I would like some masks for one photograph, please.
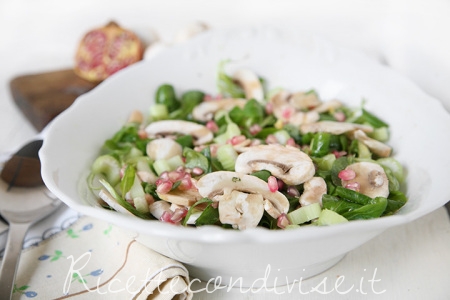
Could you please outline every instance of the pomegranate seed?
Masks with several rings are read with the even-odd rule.
[[[160,179],[164,180],[168,180],[169,179],[168,172],[166,171],[162,173],[161,172]]]
[[[277,180],[278,190],[279,190],[283,189],[285,185],[283,181],[281,180]]]
[[[185,167],[183,166],[178,166],[176,169],[177,172],[185,172]]]
[[[191,189],[193,185],[190,176],[187,176],[182,179],[181,178],[180,185],[178,187],[179,190],[185,191]],[[188,173],[187,175],[189,175]]]
[[[268,181],[268,187],[271,192],[275,192],[279,190],[278,189],[279,187],[277,178],[273,176],[269,176]]]
[[[222,94],[218,94],[213,98],[216,100],[218,100],[223,99],[223,95]]]
[[[299,193],[298,189],[293,186],[289,186],[287,189],[287,194],[293,197],[296,197],[300,196],[300,191]]]
[[[273,112],[273,104],[271,103],[267,103],[265,107],[265,110],[268,115],[272,114]]]
[[[148,137],[148,136],[145,130],[144,129],[140,129],[138,132],[138,135],[140,139],[144,139]]]
[[[230,139],[229,142],[232,145],[237,145],[245,141],[246,139],[247,138],[243,135],[237,135],[239,136],[235,136]]]
[[[177,208],[172,215],[170,219],[173,223],[179,223],[187,214],[188,210],[185,208]]]
[[[172,215],[174,214],[170,213],[172,212],[166,211],[161,215],[160,220],[160,221],[168,223],[170,223],[174,224],[174,222],[172,220]]]
[[[207,128],[214,133],[218,131],[219,129],[219,128],[215,121],[210,120],[210,121],[207,122],[206,125]]]
[[[277,219],[277,225],[278,227],[284,229],[288,224],[289,226],[290,222],[285,213],[282,213]]]
[[[265,142],[267,143],[265,144],[278,144],[278,140],[277,139],[273,134],[269,134],[266,138]]]
[[[155,201],[152,195],[148,194],[145,194],[145,199],[148,204],[149,205],[153,204]]]
[[[332,153],[336,156],[334,157],[339,158],[348,154],[347,153],[346,151],[339,151],[333,150]]]
[[[184,169],[182,172],[176,171],[172,171],[168,173],[168,177],[171,182],[173,183],[180,180],[184,177],[185,174]]]
[[[346,117],[344,113],[342,112],[335,112],[337,113],[333,113],[335,114],[333,115],[336,120],[340,122],[344,122],[346,119]]]
[[[204,172],[204,170],[202,168],[198,167],[194,167],[192,170],[192,174],[196,176],[202,175]]]
[[[156,192],[159,193],[164,194],[169,193],[173,186],[173,183],[169,180],[160,180],[162,181],[157,182],[159,181],[156,182],[157,187]]]
[[[353,183],[348,183],[345,187],[345,188],[356,191],[357,193],[359,190],[360,186],[358,182],[351,182]]]
[[[294,112],[294,109],[290,107],[287,107],[282,110],[282,117],[285,119],[290,119],[292,116]]]
[[[286,145],[296,147],[297,145],[294,139],[292,137],[290,138],[286,141]]]
[[[350,169],[343,169],[345,170],[341,170],[338,174],[338,176],[341,180],[345,180],[346,181],[354,179],[356,176],[356,174],[354,170]]]
[[[259,133],[262,129],[262,128],[259,124],[256,124],[252,125],[249,129],[249,131],[251,135],[255,135]]]
[[[213,97],[211,95],[207,94],[206,94],[203,99],[203,101],[209,101],[213,100]]]

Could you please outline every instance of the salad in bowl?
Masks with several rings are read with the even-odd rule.
[[[106,140],[93,164],[88,180],[93,192],[105,208],[147,219],[155,219],[168,223],[186,226],[214,225],[241,230],[259,226],[271,229],[291,229],[306,225],[328,225],[362,219],[371,219],[393,214],[406,203],[407,198],[399,188],[405,177],[402,165],[392,155],[392,148],[386,144],[389,138],[389,125],[365,109],[363,103],[358,108],[350,108],[337,99],[322,101],[314,89],[306,91],[290,91],[280,87],[267,93],[263,83],[269,78],[261,78],[250,69],[239,69],[231,76],[226,73],[222,62],[217,75],[218,93],[213,95],[197,90],[188,90],[177,96],[174,86],[166,83],[158,87],[148,114],[133,110],[128,120],[112,137]]]
[[[47,131],[40,153],[43,180],[48,188],[72,209],[136,232],[138,241],[157,252],[182,262],[188,269],[191,276],[205,281],[221,275],[224,283],[242,277],[242,285],[251,286],[256,279],[264,277],[268,266],[274,271],[267,278],[268,285],[281,285],[318,274],[336,264],[345,254],[392,227],[412,221],[444,205],[450,197],[445,178],[450,177],[450,141],[438,137],[436,133],[450,130],[450,118],[440,102],[428,96],[407,79],[358,52],[337,47],[314,36],[304,35],[284,29],[246,29],[209,31],[184,44],[168,48],[151,59],[137,63],[111,76],[92,91],[79,97],[71,107],[55,118]]]

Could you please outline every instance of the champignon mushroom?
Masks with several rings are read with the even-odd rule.
[[[162,120],[156,122],[150,123],[145,129],[146,133],[151,137],[162,136],[175,133],[179,133],[188,135],[192,135],[195,140],[193,144],[198,145],[204,144],[210,142],[213,138],[213,133],[205,126],[194,122],[179,120]]]
[[[190,206],[194,204],[203,197],[201,197],[201,196],[196,189],[191,189],[183,191],[181,191],[177,189],[176,189],[166,193],[158,193],[159,198],[173,204],[180,205],[186,207]]]
[[[322,113],[334,110],[338,108],[342,107],[342,102],[341,102],[337,100],[331,100],[322,103],[316,107],[311,110],[315,111],[319,113]]]
[[[231,225],[235,228],[242,230],[249,228],[255,228],[258,224],[262,217],[264,212],[263,197],[259,194],[250,194],[234,190],[230,193],[219,196],[219,203],[218,207],[219,211],[219,219],[221,223]]]
[[[235,165],[235,171],[248,174],[261,170],[266,170],[270,171],[272,175],[282,180],[289,185],[298,185],[312,178],[315,173],[315,167],[310,157],[299,149],[294,147],[286,146],[279,144],[270,144],[268,145],[261,145],[249,147],[248,150],[238,155]]]
[[[158,138],[147,143],[146,148],[146,152],[149,157],[154,160],[163,159],[168,159],[178,155],[182,156],[182,146],[178,143],[172,139],[168,138]]]
[[[347,166],[344,170],[352,170],[355,172],[355,176],[353,179],[345,180],[341,180],[343,187],[352,186],[356,184],[358,192],[373,198],[380,196],[381,197],[387,197],[389,194],[389,182],[386,174],[383,168],[379,164],[371,162],[357,162]]]
[[[259,102],[263,102],[264,98],[264,94],[262,85],[257,75],[253,71],[246,69],[240,69],[234,73],[233,78],[244,90],[245,96],[248,99],[254,99]]]
[[[315,107],[321,104],[322,103],[315,92],[298,92],[291,94],[288,99],[289,103],[291,103],[293,107],[294,107],[299,110],[310,109],[311,107]]]
[[[220,201],[223,196],[229,194],[234,190],[250,194],[257,194],[261,195],[263,199],[269,201],[276,211],[272,216],[276,218],[283,213],[287,213],[289,208],[289,202],[283,194],[277,191],[275,192],[270,192],[267,182],[255,176],[245,174],[236,172],[226,171],[219,171],[217,172],[209,173],[200,178],[197,183],[197,187],[200,195],[218,201]]]
[[[300,111],[293,114],[289,119],[289,123],[296,126],[300,126],[303,124],[307,124],[317,122],[320,118],[320,117],[319,113],[315,111],[311,111],[305,112]]]
[[[171,212],[170,205],[171,204],[167,202],[162,200],[160,201],[156,201],[153,203],[149,205],[149,210],[152,215],[157,219],[159,220],[164,213],[165,212]]]
[[[320,177],[314,177],[304,183],[304,191],[300,197],[299,200],[301,206],[304,206],[316,203],[322,204],[322,197],[327,191],[327,187],[326,183],[324,179]]]
[[[359,129],[365,132],[373,132],[373,127],[366,125],[351,123],[346,122],[328,121],[320,121],[314,123],[304,124],[300,126],[300,130],[303,134],[307,133],[326,132],[337,135],[353,131]]]
[[[381,157],[389,157],[392,151],[391,147],[377,140],[373,139],[369,137],[361,130],[357,130],[353,132],[353,137],[364,144],[365,145],[374,153]]]
[[[208,121],[214,118],[214,113],[221,110],[228,111],[232,109],[237,106],[241,108],[244,107],[248,100],[244,99],[226,98],[228,99],[223,99],[207,101],[204,101],[195,107],[192,113],[193,119],[200,121]]]

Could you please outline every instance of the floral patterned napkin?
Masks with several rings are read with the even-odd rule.
[[[192,293],[188,290],[189,283],[188,271],[182,264],[166,257],[142,245],[134,239],[135,235],[108,223],[86,216],[82,216],[70,227],[35,246],[23,250],[14,287],[13,299],[157,299],[192,299]]]

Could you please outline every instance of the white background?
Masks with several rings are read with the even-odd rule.
[[[450,2],[446,0],[390,0],[369,1],[343,0],[278,1],[264,0],[191,1],[183,0],[148,1],[80,0],[73,1],[39,0],[0,0],[0,152],[13,151],[35,134],[35,129],[25,119],[14,103],[9,92],[9,82],[14,76],[71,68],[77,44],[85,32],[113,20],[123,26],[135,30],[145,42],[149,42],[156,32],[162,40],[170,43],[178,31],[195,21],[203,21],[212,28],[234,27],[241,25],[273,24],[294,27],[300,31],[313,32],[346,47],[357,48],[415,81],[425,92],[442,101],[446,109],[450,108]],[[375,267],[383,279],[383,288],[390,292],[379,296],[369,295],[363,298],[386,299],[401,298],[422,299],[426,296],[436,300],[448,295],[450,278],[450,228],[445,211],[439,211],[407,226],[394,229],[350,254],[330,272],[322,276],[334,276],[332,283],[339,274],[347,276],[348,282],[358,284],[361,277],[373,274]],[[203,294],[202,298],[236,299],[237,294],[223,293]],[[354,293],[341,298],[358,299],[361,295]],[[308,282],[309,287],[316,285],[321,281],[317,278]],[[248,293],[241,296],[247,300],[259,296]],[[272,293],[267,299],[288,299],[280,295],[276,296]],[[298,295],[291,295],[291,299],[298,299]],[[321,296],[316,293],[311,299]]]

